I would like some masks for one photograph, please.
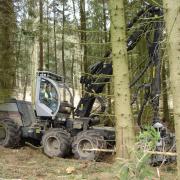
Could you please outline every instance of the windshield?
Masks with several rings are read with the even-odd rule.
[[[39,99],[42,104],[44,104],[51,109],[53,113],[56,112],[56,111],[58,107],[58,94],[55,88],[52,83],[51,83],[48,81],[42,78],[40,84],[40,90]]]

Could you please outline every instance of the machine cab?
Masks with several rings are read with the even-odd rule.
[[[70,94],[71,94],[68,88],[64,83],[64,81],[63,77],[60,76],[50,72],[44,71],[39,71],[38,73],[37,71],[36,82],[36,87],[35,106],[37,116],[44,117],[55,117],[59,111],[61,104],[61,89],[65,89],[67,88]]]

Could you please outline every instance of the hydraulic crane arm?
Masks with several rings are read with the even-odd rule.
[[[84,97],[81,98],[79,103],[75,111],[75,115],[79,116],[80,117],[89,117],[96,98],[96,94],[102,93],[105,85],[108,81],[109,83],[112,73],[112,62],[108,63],[105,61],[101,61],[91,66],[87,75],[82,76],[80,82],[84,85],[85,89],[85,92]],[[132,33],[127,40],[127,51],[134,49],[134,48],[142,37],[144,37],[145,32],[147,35],[149,30],[150,31],[152,27],[150,24],[153,24],[153,28],[160,28],[160,25],[158,23],[154,25],[152,22],[148,23],[145,23],[145,25],[140,26],[137,30]],[[158,46],[157,46],[159,39],[160,35],[159,34],[159,29],[155,29],[154,32],[154,38],[153,43],[149,44],[149,55],[150,59],[146,68],[136,80],[134,80],[134,85],[140,79],[148,68],[152,63],[152,62],[157,64],[159,63],[158,50]],[[133,19],[128,23],[127,27],[128,31],[137,21],[142,21],[140,20],[139,20],[141,16],[145,17],[149,17],[146,19],[151,19],[151,17],[158,16],[162,15],[161,10],[160,8],[148,5],[145,8],[141,9]],[[157,92],[157,88],[159,92],[159,86],[155,88],[155,95]],[[158,82],[154,82],[154,84],[158,84],[159,83],[159,79],[158,81]],[[110,52],[109,54],[104,57],[109,57]],[[159,78],[159,74],[155,79]]]

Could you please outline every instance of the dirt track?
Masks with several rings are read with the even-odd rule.
[[[5,149],[0,146],[0,179],[27,179],[34,180],[32,179],[45,180],[43,179],[54,180],[58,179],[61,180],[69,180],[73,179],[77,180],[86,179],[90,180],[101,179],[106,180],[110,179],[109,174],[104,173],[103,171],[107,171],[111,166],[111,164],[104,163],[90,162],[80,161],[72,159],[67,159],[55,158],[51,159],[47,157],[39,150],[32,149],[28,147],[24,147],[20,149]],[[68,175],[68,170],[70,172]]]
[[[114,172],[110,172],[112,165],[111,163],[93,162],[85,161],[81,161],[70,158],[69,159],[55,158],[51,159],[46,156],[38,149],[38,150],[27,147],[23,147],[19,149],[7,149],[0,147],[0,180],[22,180],[26,179],[31,180],[80,180],[114,180],[118,179]],[[161,172],[161,178],[154,178],[154,180],[172,180],[176,179],[175,174],[171,172],[170,174],[167,166],[165,172]],[[110,157],[110,159],[106,159],[107,162],[113,161]],[[156,171],[156,167],[154,170]]]

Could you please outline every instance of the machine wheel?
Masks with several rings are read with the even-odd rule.
[[[81,132],[74,138],[74,140],[72,144],[72,151],[76,159],[87,160],[97,160],[101,158],[102,153],[96,151],[92,151],[84,150],[82,149],[105,149],[107,146],[106,141],[105,141],[103,136],[98,132],[94,130],[89,130]]]
[[[71,142],[71,138],[69,133],[62,129],[52,129],[45,132],[45,133],[42,138],[42,143],[44,150],[44,152],[47,156],[52,157],[63,157],[67,156],[70,152]]]
[[[21,138],[21,131],[19,126],[15,123],[13,119],[6,118],[4,119],[0,119],[0,145],[5,147],[14,148],[19,146]]]

